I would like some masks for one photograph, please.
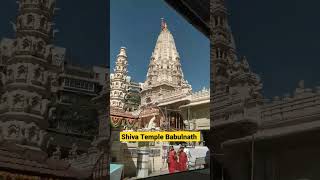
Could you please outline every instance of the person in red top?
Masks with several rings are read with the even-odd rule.
[[[182,147],[180,147],[179,152],[179,161],[178,168],[179,166],[179,171],[186,171],[187,169],[187,164],[188,160],[187,155],[184,151],[184,148]]]
[[[174,173],[176,169],[177,160],[176,155],[176,153],[173,147],[174,146],[170,146],[168,157],[168,165],[169,173]]]

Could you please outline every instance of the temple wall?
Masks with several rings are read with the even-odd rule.
[[[98,153],[90,153],[92,154],[86,153],[79,156],[75,159],[66,159],[71,165],[72,167],[80,169],[92,169],[96,163],[98,158],[99,158],[101,154],[97,152]]]
[[[319,87],[313,91],[310,89],[305,89],[302,87],[298,87],[294,95],[291,97],[288,95],[282,99],[278,97],[274,97],[273,102],[268,104],[264,105],[263,109],[261,113],[262,121],[263,125],[266,126],[273,124],[278,124],[284,122],[292,121],[298,118],[301,118],[309,116],[313,114],[315,115],[319,113],[320,105],[320,92]],[[298,121],[301,122],[301,120]]]
[[[277,170],[275,176],[276,174],[277,179],[282,180],[287,180],[291,179],[296,180],[304,179],[309,180],[316,179],[320,179],[319,164],[320,160],[320,156],[318,155],[320,151],[320,147],[315,147],[309,148],[301,147],[301,148],[282,151],[275,155],[276,157],[276,162],[278,166],[276,170]]]
[[[125,176],[133,177],[136,176],[137,168],[137,152],[138,144],[136,143],[122,143],[118,141],[119,142],[114,142],[111,147],[111,157],[112,163],[116,163],[123,164],[124,166],[124,172]],[[149,155],[149,174],[150,174],[154,172],[159,172],[162,168],[166,168],[166,164],[164,163],[162,158],[164,152],[162,148],[163,143],[157,143],[153,146],[150,146],[153,155]]]
[[[255,152],[255,169],[254,178],[261,180],[275,180],[273,179],[282,180],[305,180],[320,179],[320,173],[318,169],[318,165],[320,160],[318,153],[320,151],[320,147],[301,147],[299,148],[278,150],[266,152],[263,151]],[[251,161],[248,158],[247,161]]]

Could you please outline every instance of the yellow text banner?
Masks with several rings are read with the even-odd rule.
[[[123,142],[152,142],[156,141],[161,142],[199,142],[200,140],[200,132],[196,131],[177,131],[175,132],[120,132],[120,141]]]

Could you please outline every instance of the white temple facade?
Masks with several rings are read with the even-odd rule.
[[[189,147],[192,152],[196,152],[195,149],[201,147],[206,140],[206,135],[210,128],[210,115],[209,111],[210,97],[210,89],[203,88],[200,92],[193,92],[190,84],[185,80],[181,65],[179,54],[177,50],[173,36],[169,30],[166,23],[162,18],[161,25],[161,30],[152,53],[145,81],[140,83],[141,91],[139,94],[141,98],[140,106],[136,111],[130,112],[125,108],[126,104],[125,98],[118,93],[128,94],[128,90],[125,86],[118,88],[116,83],[120,83],[128,85],[131,80],[124,69],[127,69],[127,57],[123,48],[121,48],[120,53],[117,58],[114,72],[111,76],[111,94],[110,96],[111,110],[112,137],[111,156],[112,163],[124,164],[125,177],[133,177],[139,175],[137,170],[141,162],[138,162],[138,152],[139,148],[138,143],[133,143],[119,142],[119,131],[166,131],[189,130],[201,131],[202,137],[202,142]],[[157,143],[151,143],[149,147],[150,149],[148,165],[149,173],[159,173],[167,169],[165,159],[169,143],[161,142]],[[204,158],[205,155],[194,153],[192,163],[195,163],[197,158]],[[117,72],[119,77],[117,78]]]

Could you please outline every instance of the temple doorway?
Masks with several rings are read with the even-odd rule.
[[[183,119],[179,111],[172,111],[167,114],[167,118],[166,119],[168,123],[168,130],[185,130],[185,126],[183,122]]]

